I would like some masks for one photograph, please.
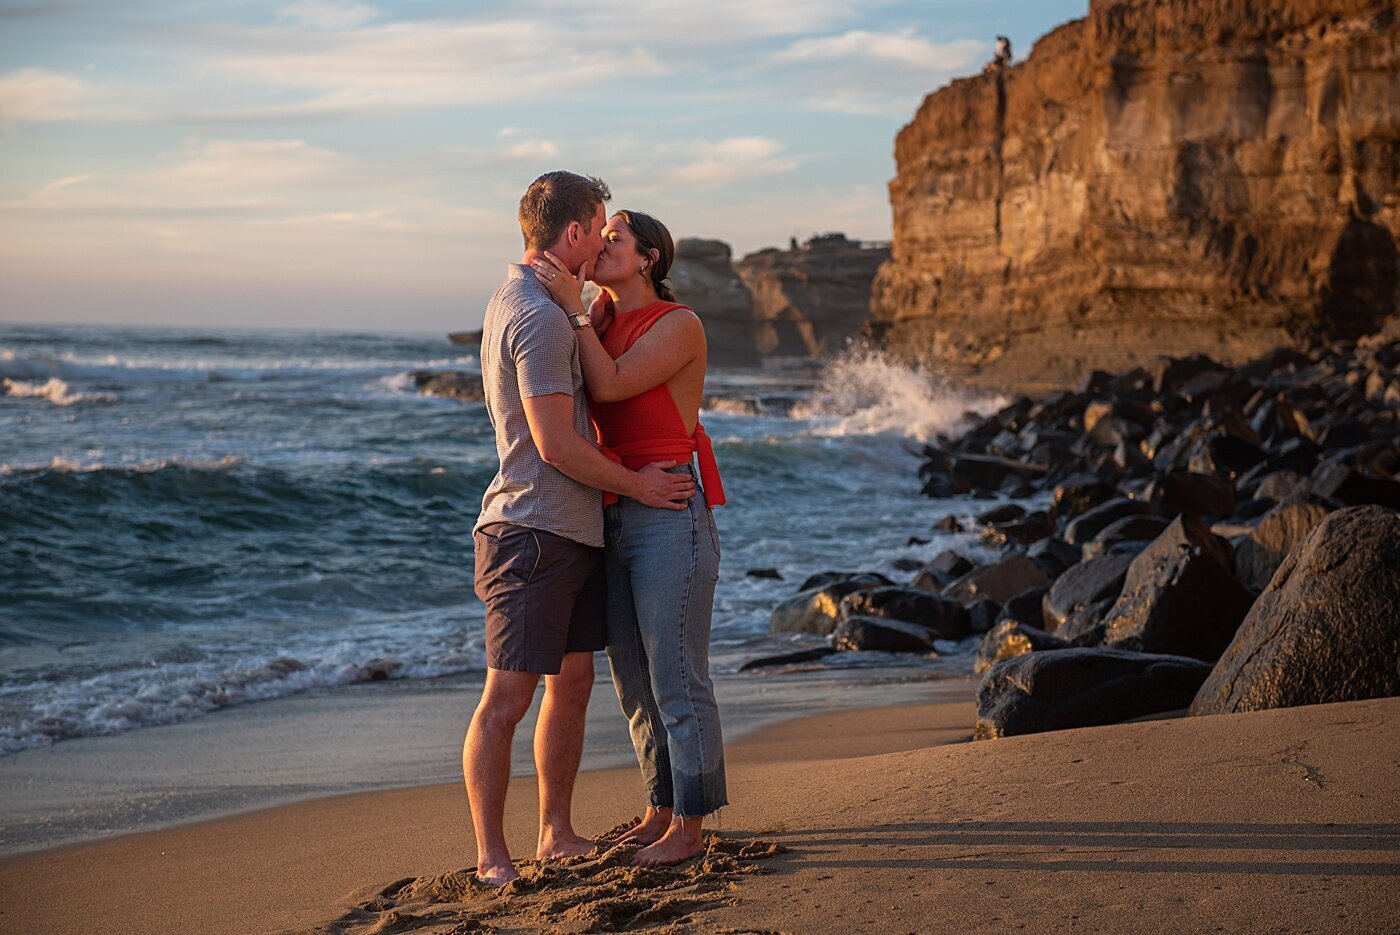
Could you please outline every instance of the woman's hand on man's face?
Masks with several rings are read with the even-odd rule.
[[[553,299],[569,314],[579,314],[585,311],[581,297],[583,286],[591,274],[591,264],[584,264],[576,276],[550,252],[546,251],[543,256],[533,259],[531,265],[535,270],[539,279],[550,293]]]

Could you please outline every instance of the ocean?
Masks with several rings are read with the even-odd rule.
[[[483,607],[472,592],[471,528],[496,465],[491,427],[482,404],[421,396],[409,372],[420,369],[476,370],[476,356],[438,334],[21,325],[0,325],[0,691],[0,756],[72,738],[184,721],[233,705],[376,680],[423,679],[483,669]],[[972,510],[966,501],[940,503],[919,495],[917,442],[955,429],[967,410],[985,412],[1001,401],[965,396],[877,356],[854,355],[835,361],[780,414],[756,414],[744,401],[784,382],[772,373],[716,372],[710,386],[725,397],[701,415],[715,443],[730,503],[716,512],[724,552],[713,629],[713,668],[732,673],[747,659],[816,644],[816,638],[768,635],[769,610],[812,572],[875,569],[905,580],[892,564],[898,558],[926,559],[952,544],[969,555],[990,554],[972,537],[932,532],[938,517]],[[965,641],[915,663],[935,673],[966,674],[971,646]],[[868,653],[828,657],[831,668],[909,664],[911,658]],[[778,569],[783,581],[747,575],[758,568]]]

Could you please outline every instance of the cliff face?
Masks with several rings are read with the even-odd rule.
[[[797,356],[821,356],[840,350],[848,338],[856,334],[868,318],[872,281],[880,265],[889,257],[889,248],[864,246],[841,235],[826,235],[785,251],[770,249],[751,254],[735,264],[739,275],[753,297],[758,351],[764,355]]]
[[[896,141],[897,177],[889,184],[895,224],[892,256],[876,280],[871,330],[902,356],[934,362],[956,378],[999,388],[1040,389],[1071,384],[1090,369],[1153,368],[1163,356],[1202,352],[1233,363],[1278,345],[1368,334],[1396,312],[1397,236],[1400,232],[1400,29],[1392,0],[1092,0],[1089,15],[1043,36],[1026,63],[955,82],[929,97]]]
[[[678,242],[670,276],[678,301],[691,306],[705,325],[709,365],[725,367],[754,367],[761,364],[755,341],[752,299],[733,267],[731,247],[722,241],[685,237]]]

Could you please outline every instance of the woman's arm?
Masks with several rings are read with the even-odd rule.
[[[589,394],[599,402],[611,402],[630,398],[668,381],[685,366],[705,353],[706,347],[703,325],[692,310],[678,309],[662,317],[621,357],[614,361],[590,326],[577,329],[581,368]],[[569,316],[583,313],[581,290],[587,274],[582,268],[578,275],[572,274],[548,253],[533,263],[543,285]]]
[[[668,381],[705,352],[705,336],[702,324],[696,315],[688,309],[678,309],[663,316],[621,357],[614,361],[590,326],[578,330],[580,361],[586,386],[591,397],[601,402],[611,402],[630,398]]]

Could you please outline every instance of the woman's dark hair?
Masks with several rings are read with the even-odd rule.
[[[674,303],[676,299],[667,276],[674,259],[675,250],[671,235],[662,223],[650,215],[632,210],[624,209],[616,212],[615,216],[621,217],[630,229],[636,241],[637,252],[641,256],[649,258],[653,249],[657,251],[658,256],[649,267],[649,278],[659,298]]]

